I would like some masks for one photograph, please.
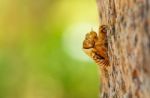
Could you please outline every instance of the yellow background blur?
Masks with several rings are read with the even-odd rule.
[[[82,42],[85,34],[93,28],[98,25],[98,13],[97,9],[96,0],[0,0],[0,98],[98,98],[98,77],[97,66],[83,53],[82,48]]]

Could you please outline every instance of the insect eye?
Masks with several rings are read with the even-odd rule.
[[[102,30],[103,33],[106,33],[107,31],[106,27],[105,29],[104,27]]]
[[[109,28],[105,25],[103,25],[100,27],[100,31],[103,33],[107,33],[107,28]]]

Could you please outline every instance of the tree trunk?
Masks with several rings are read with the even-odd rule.
[[[101,77],[102,81],[101,86],[100,98],[150,98],[150,0],[97,0],[98,7],[100,19],[100,24],[108,25],[109,29],[107,34],[108,44],[108,53],[110,66],[108,66],[105,70],[101,68],[102,75]]]

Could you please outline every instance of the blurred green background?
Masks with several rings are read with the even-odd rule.
[[[98,98],[98,90],[99,90],[97,66],[83,53],[82,48],[82,42],[84,38],[85,34],[93,28],[95,29],[98,24],[98,14],[96,2],[95,0],[0,0],[0,98]]]

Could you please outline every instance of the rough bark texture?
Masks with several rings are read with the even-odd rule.
[[[100,94],[100,98],[150,98],[150,0],[97,0],[98,7],[100,19],[100,24],[104,24],[109,26],[109,28],[107,36],[108,40],[108,51],[110,66],[104,69],[101,68],[102,75],[101,80],[102,78],[102,82],[101,84],[102,86]]]

